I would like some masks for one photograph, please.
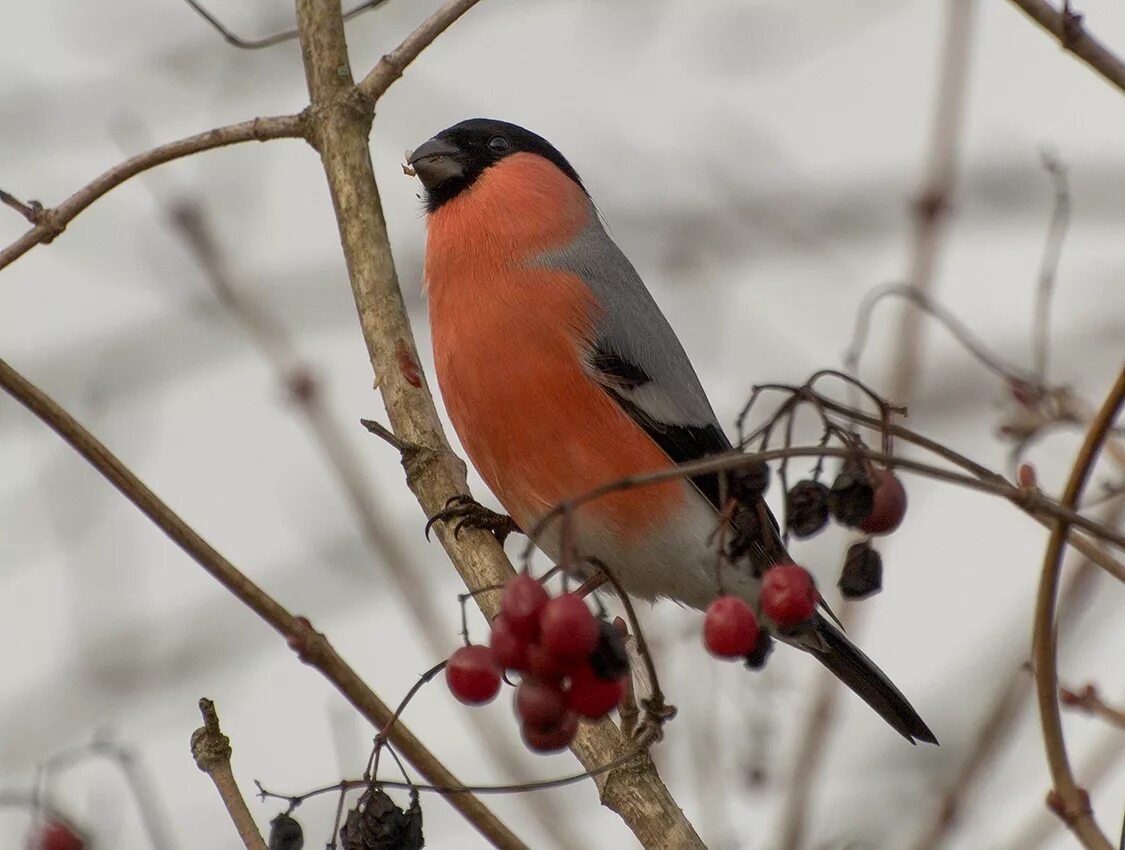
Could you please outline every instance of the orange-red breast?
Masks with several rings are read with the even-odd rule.
[[[409,160],[426,189],[428,235],[425,268],[437,379],[450,419],[472,463],[514,520],[526,530],[554,504],[613,480],[731,449],[684,349],[629,261],[607,234],[576,171],[550,143],[516,124],[475,118],[445,129],[414,151]],[[727,563],[719,577],[715,547],[719,486],[713,475],[614,493],[585,505],[574,514],[572,526],[577,552],[602,561],[630,594],[645,598],[667,597],[703,610],[721,592],[738,594],[757,607],[759,581],[750,570]],[[800,635],[777,635],[814,655],[909,740],[936,742],[932,733],[889,679],[833,625],[818,614],[814,628]],[[557,524],[536,541],[554,559],[560,548]]]

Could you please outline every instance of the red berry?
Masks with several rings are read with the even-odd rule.
[[[622,696],[623,688],[621,679],[607,680],[600,677],[588,663],[572,670],[567,695],[567,703],[572,710],[585,717],[595,719],[601,718],[619,705]]]
[[[49,821],[43,827],[30,846],[34,850],[83,850],[85,842],[69,825],[61,821]]]
[[[732,596],[721,596],[712,602],[706,612],[704,626],[704,643],[710,653],[721,658],[736,658],[745,656],[753,651],[758,639],[758,626],[754,613],[746,602],[740,598]]]
[[[569,662],[554,655],[539,643],[527,645],[528,672],[532,675],[546,680],[559,681],[569,672]]]
[[[595,649],[599,636],[599,623],[576,593],[567,593],[549,600],[540,617],[540,642],[551,654],[565,661],[584,661]]]
[[[514,633],[525,641],[532,641],[536,639],[539,630],[541,613],[549,600],[549,595],[540,583],[526,573],[521,573],[506,583],[502,592],[501,603],[501,612]]]
[[[555,726],[563,721],[568,711],[566,696],[558,683],[529,676],[523,679],[517,689],[515,700],[515,709],[523,724],[541,728]]]
[[[450,657],[446,667],[446,681],[453,695],[461,702],[472,705],[484,704],[492,700],[496,695],[500,686],[500,670],[489,648],[481,645],[472,645],[459,648]]]
[[[865,519],[858,524],[859,529],[870,534],[886,534],[894,531],[902,523],[907,507],[907,497],[901,482],[890,469],[876,467],[871,470],[871,478],[874,489],[873,504],[870,512]]]
[[[556,752],[566,747],[573,740],[578,728],[578,716],[573,712],[567,712],[559,723],[554,725],[541,727],[525,723],[521,724],[521,732],[524,742],[531,750],[542,753]]]
[[[795,626],[812,619],[819,596],[811,576],[804,568],[792,563],[782,563],[770,567],[763,576],[761,590],[761,608],[764,615],[780,626],[787,627]]]
[[[506,669],[524,671],[528,669],[528,646],[527,642],[515,634],[506,618],[502,615],[493,620],[490,641],[490,647],[497,664]]]

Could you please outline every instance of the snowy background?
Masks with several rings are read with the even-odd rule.
[[[724,423],[731,423],[753,382],[802,380],[815,369],[839,365],[864,294],[907,273],[911,201],[923,176],[946,17],[944,2],[688,0],[485,0],[427,51],[380,103],[370,144],[402,281],[422,353],[430,352],[419,279],[425,234],[417,183],[401,174],[402,153],[449,124],[478,114],[512,120],[544,134],[570,159],[686,345]],[[303,142],[280,141],[211,152],[166,166],[118,189],[0,276],[0,355],[64,404],[204,536],[291,610],[308,616],[390,704],[457,639],[459,582],[437,543],[428,544],[394,452],[358,427],[359,417],[383,418],[351,300],[320,162]],[[216,700],[239,780],[296,792],[360,773],[372,734],[332,689],[24,409],[3,396],[0,410],[0,791],[27,791],[44,760],[103,735],[134,749],[180,850],[240,846],[213,788],[187,751],[200,695]],[[1054,192],[1040,156],[1050,149],[1068,166],[1075,212],[1059,268],[1050,376],[1099,404],[1125,352],[1125,100],[1002,0],[977,2],[950,235],[938,262],[935,293],[1007,360],[1027,366],[1034,288]],[[868,603],[858,641],[905,691],[943,745],[909,748],[857,699],[846,696],[812,799],[810,847],[904,848],[919,840],[1001,683],[1028,655],[1032,600],[1047,533],[1001,501],[913,478],[906,525],[884,545],[886,591]],[[232,49],[182,2],[43,0],[0,7],[0,189],[53,205],[127,154],[218,125],[301,109],[307,96],[296,42],[254,52]],[[759,676],[708,659],[698,643],[699,617],[664,605],[650,613],[669,699],[681,711],[656,755],[665,779],[711,848],[774,849],[790,766],[820,666],[782,650]],[[184,197],[201,204],[240,289],[292,333],[404,548],[419,594],[434,601],[443,627],[424,641],[266,360],[222,305],[163,210]],[[1005,472],[1009,448],[994,435],[1007,405],[1005,387],[932,324],[910,398],[911,426]],[[1049,782],[1036,719],[1027,699],[1012,742],[988,769],[945,847],[970,849],[1075,846],[1042,811]],[[560,776],[577,768],[570,754],[546,758],[523,752],[506,695],[485,709],[464,709],[437,683],[412,704],[406,720],[464,781],[499,782]],[[588,782],[536,796],[492,796],[487,802],[534,848],[628,848],[636,843]],[[1080,621],[1065,631],[1060,670],[1068,684],[1096,680],[1109,700],[1124,701],[1125,589],[1101,578]],[[119,770],[96,758],[57,775],[54,800],[106,848],[149,847]],[[395,0],[347,25],[354,68],[361,76],[438,3]],[[265,0],[213,0],[211,10],[248,38],[292,26],[291,6]],[[1069,713],[1064,722],[1081,783],[1086,763],[1123,749],[1125,734]],[[440,797],[424,798],[428,848],[476,848],[484,843]],[[1032,448],[1045,488],[1060,489],[1080,435],[1064,428]],[[899,305],[881,305],[862,373],[878,385],[890,371]],[[1125,761],[1091,788],[1104,830],[1117,837],[1125,798]],[[848,536],[833,531],[795,549],[830,588]],[[1125,6],[1092,0],[1081,5],[1091,30],[1125,52]],[[325,796],[299,809],[308,848],[327,842],[335,801]],[[27,812],[0,808],[0,848],[22,847]],[[476,729],[491,724],[516,768],[503,769]],[[16,213],[0,208],[0,244],[27,229]],[[1032,843],[1016,838],[1039,820],[1052,830]],[[280,806],[250,802],[263,827]]]

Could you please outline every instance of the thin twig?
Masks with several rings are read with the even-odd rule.
[[[893,283],[875,289],[866,294],[857,311],[852,337],[845,358],[853,370],[858,365],[860,356],[866,346],[874,309],[880,301],[892,296],[907,300],[937,321],[980,363],[990,371],[1007,381],[1016,380],[1031,383],[1031,376],[1006,363],[996,354],[950,311],[926,292],[911,284]]]
[[[296,617],[251,581],[178,516],[114,455],[65,411],[5,362],[0,359],[0,385],[52,429],[88,461],[183,550],[237,598],[286,639],[304,661],[318,670],[378,729],[390,722],[392,712],[335,650],[323,635],[315,631],[305,618]],[[398,723],[391,740],[422,775],[439,785],[460,785],[459,781],[403,724]],[[452,804],[499,847],[514,848],[526,847],[478,800],[467,795],[453,798]]]
[[[921,474],[934,479],[1002,497],[1036,519],[1061,518],[1103,541],[1125,549],[1125,533],[1080,513],[1037,492],[1030,492],[998,476],[984,479],[903,457],[860,447],[836,447],[815,445],[774,449],[755,453],[727,453],[650,472],[626,477],[604,484],[555,505],[541,516],[528,530],[527,554],[547,525],[565,512],[614,492],[652,486],[673,479],[694,477],[748,466],[760,461],[771,461],[789,457],[826,457],[844,459],[858,457],[900,470]]]
[[[635,743],[621,756],[611,762],[569,775],[552,779],[509,784],[451,785],[440,785],[380,779],[347,780],[295,795],[288,795],[270,791],[257,782],[259,796],[279,799],[297,804],[313,797],[342,790],[347,791],[369,787],[374,784],[391,788],[435,793],[444,797],[456,797],[466,794],[495,795],[519,794],[554,789],[578,783],[590,778],[605,775],[636,764],[641,766],[648,757],[647,753],[654,734],[653,730],[644,730],[638,735]]]
[[[1035,608],[1033,639],[1033,666],[1045,748],[1057,799],[1056,811],[1083,844],[1091,850],[1112,850],[1109,841],[1097,826],[1089,809],[1089,796],[1077,786],[1068,759],[1062,729],[1058,698],[1057,657],[1057,629],[1055,621],[1055,606],[1068,520],[1058,517],[1047,545]],[[1076,459],[1061,502],[1065,508],[1077,504],[1103,443],[1125,399],[1125,368],[1123,368],[1091,426]]]
[[[238,48],[251,50],[264,48],[298,38],[298,31],[294,28],[255,39],[245,39],[232,32],[223,23],[196,0],[184,0],[191,8],[222,36],[227,43]],[[351,19],[386,2],[386,0],[365,0],[342,14],[344,21]]]
[[[1037,280],[1032,339],[1033,365],[1036,384],[1043,385],[1047,383],[1050,346],[1049,336],[1051,304],[1056,285],[1057,273],[1062,249],[1071,216],[1071,202],[1066,168],[1056,156],[1046,153],[1043,157],[1044,166],[1052,180],[1054,191],[1054,202]]]
[[[50,242],[62,232],[70,221],[109,191],[144,171],[167,162],[207,150],[250,141],[263,141],[285,138],[303,138],[305,134],[305,123],[302,115],[288,115],[254,119],[214,129],[159,146],[129,158],[111,168],[80,189],[56,207],[42,209],[39,214],[39,223],[0,252],[0,269],[6,267],[38,244]]]
[[[432,42],[480,0],[448,0],[421,24],[395,49],[382,57],[375,66],[358,85],[359,90],[374,102],[403,74],[406,67]]]
[[[1069,10],[1069,3],[1065,4],[1062,13],[1043,0],[1010,0],[1033,20],[1057,39],[1064,50],[1069,51],[1084,62],[1111,85],[1125,93],[1125,62],[1088,33],[1082,23],[1082,16]]]
[[[250,812],[234,778],[230,762],[231,748],[229,739],[221,730],[214,704],[210,699],[200,698],[199,707],[205,724],[191,735],[191,751],[197,766],[212,779],[246,850],[267,850],[266,844]]]
[[[1125,730],[1125,710],[1106,703],[1101,697],[1096,687],[1092,684],[1088,684],[1079,691],[1072,691],[1064,688],[1060,690],[1060,700],[1064,706],[1081,710],[1089,714],[1099,717],[1119,729]]]
[[[0,189],[0,203],[10,207],[18,212],[33,225],[39,223],[43,213],[43,207],[38,201],[31,201],[25,204],[13,195]]]

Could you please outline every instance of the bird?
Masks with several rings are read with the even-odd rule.
[[[733,449],[675,332],[633,266],[607,232],[588,190],[570,162],[546,139],[514,123],[477,117],[445,128],[408,154],[408,166],[422,183],[427,233],[423,275],[431,330],[435,372],[448,417],[470,461],[519,529],[531,529],[555,504],[621,478],[648,473]],[[667,598],[703,611],[721,593],[737,595],[757,609],[761,571],[716,558],[716,532],[722,507],[716,474],[609,493],[572,511],[566,545],[604,566],[629,595],[648,600]],[[765,623],[774,636],[812,654],[910,742],[938,743],[935,736],[891,680],[820,611],[810,627],[795,635]],[[753,548],[760,560],[785,551],[775,520],[761,501],[768,522],[761,523],[762,544]],[[562,523],[555,521],[538,533],[535,544],[557,563],[563,548]]]

